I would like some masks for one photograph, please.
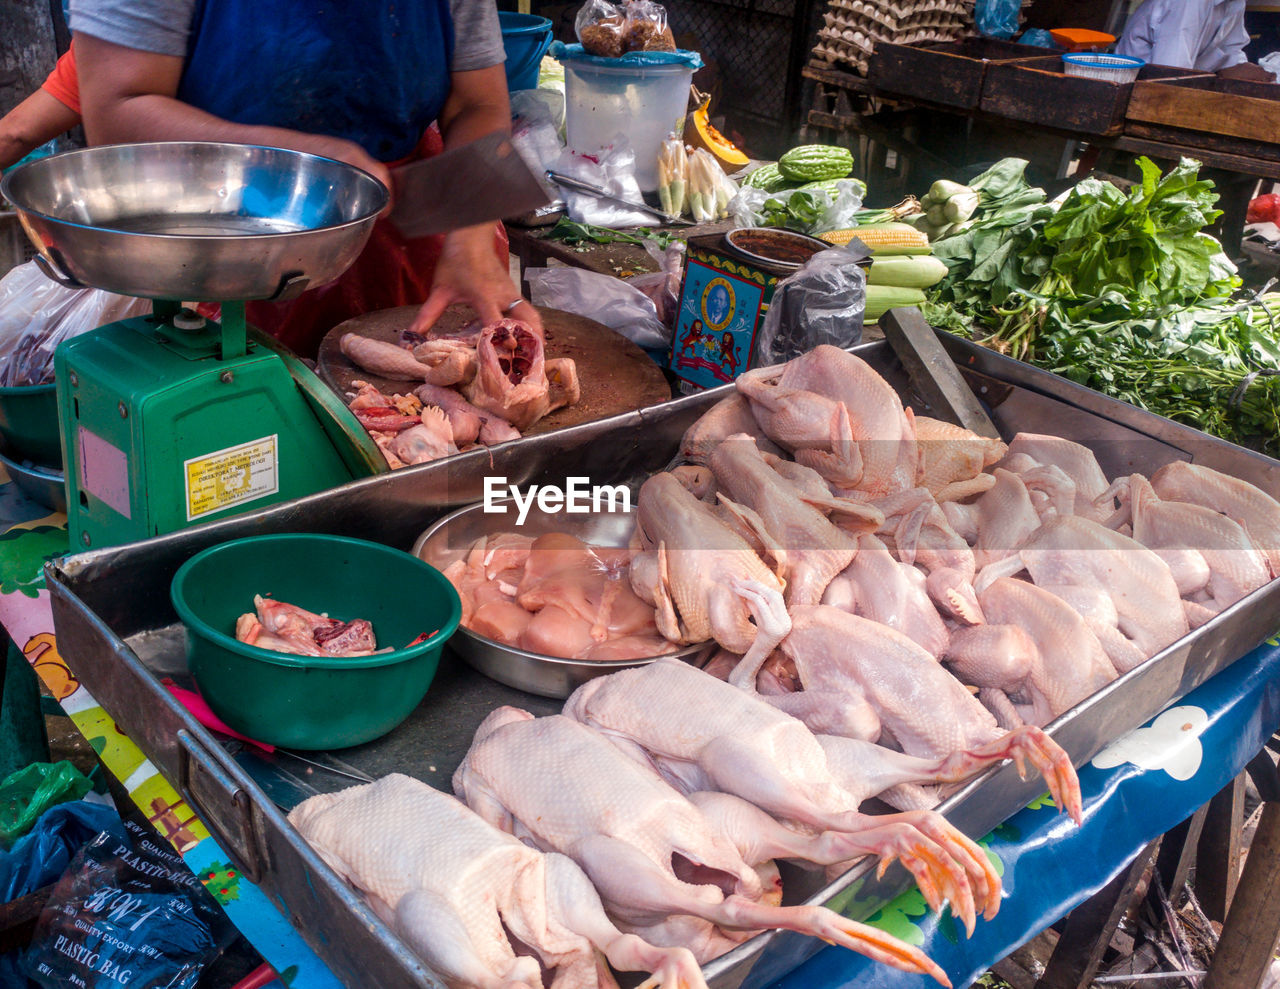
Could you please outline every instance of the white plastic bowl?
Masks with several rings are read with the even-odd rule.
[[[1143,60],[1135,57],[1108,53],[1074,53],[1062,55],[1065,74],[1116,83],[1126,83],[1134,81],[1145,64]]]

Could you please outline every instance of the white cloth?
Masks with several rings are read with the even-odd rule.
[[[1130,17],[1116,48],[1118,53],[1138,57],[1151,64],[1190,68],[1211,72],[1247,61],[1243,49],[1250,40],[1244,26],[1245,0],[1146,0]]]

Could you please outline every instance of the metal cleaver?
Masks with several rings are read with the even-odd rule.
[[[529,169],[507,135],[496,132],[436,156],[392,169],[393,203],[390,219],[404,237],[420,237],[517,216],[550,203],[551,198],[536,174]]]

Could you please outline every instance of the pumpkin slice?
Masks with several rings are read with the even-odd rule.
[[[684,135],[685,142],[695,148],[704,148],[714,156],[729,172],[748,164],[749,158],[711,124],[709,114],[710,97],[694,89],[693,94],[698,106],[688,115]]]

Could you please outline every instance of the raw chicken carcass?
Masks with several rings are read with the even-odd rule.
[[[1119,673],[1128,671],[1189,631],[1177,586],[1166,562],[1134,540],[1078,515],[1051,518],[1027,538],[1015,553],[982,569],[976,585],[980,592],[998,578],[1014,576],[1026,568],[1035,584],[1059,596],[1087,618]]]
[[[744,540],[724,525],[708,505],[698,500],[670,473],[658,473],[645,482],[638,493],[636,538],[642,551],[631,561],[630,583],[642,599],[656,606],[658,630],[670,641],[687,644],[713,639],[731,651],[750,655],[753,661],[763,661],[789,629],[781,582]]]
[[[685,433],[681,442],[680,452],[683,458],[693,464],[704,464],[714,449],[731,434],[746,433],[752,435],[763,452],[774,454],[782,452],[764,434],[752,413],[750,403],[740,394],[734,394],[718,402],[699,418]]]
[[[926,488],[916,488],[883,498],[875,503],[886,518],[878,533],[893,538],[895,556],[903,563],[918,565],[928,574],[926,588],[930,597],[947,616],[961,623],[972,624],[983,621],[973,585],[976,568],[973,552],[966,541],[952,528],[945,513]]]
[[[564,358],[552,368],[545,359],[543,339],[531,326],[515,319],[501,319],[483,329],[477,341],[477,372],[467,388],[467,396],[472,404],[480,409],[497,414],[522,433],[554,408],[578,400],[576,368]],[[556,396],[552,395],[549,371],[556,375],[558,381]]]
[[[928,653],[909,638],[885,626],[827,606],[792,608],[792,630],[780,647],[793,662],[806,692],[865,700],[875,709],[882,725],[903,753],[922,761],[915,776],[894,782],[957,781],[991,764],[1013,757],[1020,767],[1027,759],[1044,775],[1054,799],[1078,824],[1081,819],[1081,798],[1078,779],[1065,752],[1038,728],[1028,727],[1002,734],[990,713]],[[865,772],[870,752],[866,739],[854,739],[853,757],[838,760],[836,778],[852,787],[845,774]],[[843,747],[837,742],[823,742],[829,757]]]
[[[474,379],[477,367],[476,341],[474,337],[464,340],[446,337],[442,338],[431,337],[411,347],[413,356],[428,369],[423,376],[427,382],[442,387],[467,385]]]
[[[1161,499],[1144,476],[1136,474],[1113,485],[1119,492],[1124,505],[1122,512],[1132,522],[1133,536],[1139,543],[1153,550],[1168,563],[1183,596],[1217,613],[1269,581],[1270,574],[1266,557],[1254,543],[1244,527],[1231,518],[1203,505]]]
[[[1022,466],[1025,462],[1024,457],[1042,466],[1059,468],[1074,485],[1074,501],[1073,514],[1101,523],[1111,514],[1110,507],[1096,502],[1108,488],[1108,482],[1091,450],[1082,445],[1058,436],[1024,433],[1017,433],[1009,444],[1006,456],[1000,465],[1014,469],[1014,465]]]
[[[787,363],[773,385],[769,375],[778,373],[772,368],[750,371],[736,379],[738,388],[752,402],[753,411],[769,436],[795,452],[797,461],[814,468],[837,488],[855,489],[863,500],[872,500],[915,487],[920,464],[912,416],[891,386],[863,360],[832,345],[821,345]],[[769,430],[783,415],[805,419],[809,431],[820,443],[799,447]],[[835,416],[818,411],[827,407],[813,401],[814,394],[827,399]],[[810,418],[809,408],[818,413],[816,419]]]
[[[960,426],[923,416],[915,416],[914,425],[920,460],[918,485],[929,489],[939,503],[962,500],[988,490],[994,482],[994,478],[982,470],[1004,457],[1007,448],[1003,441],[982,436]]]
[[[940,656],[947,646],[949,635],[946,625],[928,596],[925,575],[917,568],[894,559],[880,539],[870,533],[858,537],[857,552],[851,564],[828,585],[821,602],[881,623],[906,635],[934,656]]]
[[[431,369],[417,359],[409,352],[397,345],[376,340],[352,333],[346,333],[339,339],[339,348],[352,362],[364,370],[381,377],[417,381],[425,381],[431,379]]]
[[[997,579],[978,596],[988,624],[962,629],[953,634],[946,659],[964,682],[1004,691],[1025,705],[1018,713],[1021,721],[1042,726],[1115,679],[1117,673],[1098,640],[1083,618],[1060,598],[1033,584],[1008,578]]]
[[[409,777],[394,773],[374,783],[311,797],[289,813],[289,821],[333,870],[363,893],[374,911],[454,989],[543,989],[542,966],[552,973],[546,989],[616,989],[617,983],[597,958],[597,948],[617,969],[653,972],[644,989],[706,989],[693,954],[682,948],[659,948],[618,930],[607,917],[592,884],[572,860],[562,855],[544,855],[488,824],[459,801]]]
[[[1271,576],[1280,576],[1280,502],[1253,484],[1206,467],[1177,460],[1161,468],[1152,476],[1151,483],[1156,495],[1165,500],[1200,505],[1221,513],[1242,526],[1252,542],[1266,556]]]
[[[971,931],[975,907],[990,919],[998,908],[1000,882],[981,850],[936,813],[924,812],[869,816],[856,812],[861,796],[837,783],[817,739],[801,722],[773,707],[762,698],[668,657],[649,665],[597,678],[583,685],[565,702],[564,715],[598,730],[630,752],[642,753],[664,777],[685,795],[709,790],[736,795],[778,819],[825,831],[839,831],[856,840],[861,854],[875,854],[884,860],[896,857],[912,872],[928,902],[937,909],[945,898]]]
[[[1003,558],[1015,550],[1042,522],[1032,500],[1024,476],[1002,468],[996,468],[991,476],[994,484],[971,506],[949,501],[941,506],[947,520],[958,534],[972,545],[975,565],[979,568]]]
[[[855,536],[836,526],[765,462],[751,435],[736,434],[725,439],[710,455],[709,465],[716,478],[721,502],[765,542],[771,541],[780,547],[781,576],[786,580],[786,604],[818,603],[830,580],[851,563],[857,548]],[[868,506],[853,505],[861,513],[863,525],[873,530],[884,518]]]
[[[478,728],[471,747],[453,778],[454,792],[487,821],[544,851],[564,853],[578,863],[590,878],[610,915],[624,928],[655,944],[684,944],[703,963],[723,953],[754,931],[777,927],[820,937],[906,971],[927,972],[947,985],[945,976],[923,953],[882,932],[848,920],[822,907],[778,906],[782,888],[766,888],[754,868],[777,855],[833,864],[860,853],[857,844],[836,833],[813,836],[790,832],[753,807],[718,814],[714,821],[647,767],[586,726],[563,716],[536,719],[525,711],[507,707],[492,712]],[[737,835],[725,827],[747,822],[755,825]],[[738,800],[728,795],[714,794],[720,802]],[[749,848],[756,861],[742,858]]]

